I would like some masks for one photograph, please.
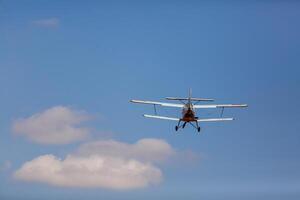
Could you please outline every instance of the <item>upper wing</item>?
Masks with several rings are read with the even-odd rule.
[[[161,116],[153,115],[146,115],[145,113],[144,117],[152,118],[161,119],[168,120],[177,121],[181,120],[178,118],[174,118]]]
[[[185,106],[182,104],[166,103],[162,102],[149,101],[137,100],[131,100],[130,102],[136,103],[147,104],[157,105],[169,107],[175,107],[182,108]]]
[[[225,121],[230,121],[235,119],[231,118],[212,118],[210,119],[199,119],[196,121],[201,122],[210,122]]]
[[[213,105],[195,105],[192,107],[196,109],[201,108],[233,108],[242,107],[246,107],[249,105],[245,104],[217,104]]]

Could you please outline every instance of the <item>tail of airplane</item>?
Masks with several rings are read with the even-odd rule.
[[[191,104],[191,95],[192,91],[190,87],[189,89],[189,95],[188,93],[189,97],[188,100],[188,104]]]
[[[192,89],[190,88],[188,92],[188,98],[172,97],[166,97],[167,100],[175,100],[184,101],[188,101],[188,103],[191,103],[193,101],[214,101],[214,99],[208,98],[192,98]]]

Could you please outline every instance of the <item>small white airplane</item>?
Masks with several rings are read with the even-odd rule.
[[[167,100],[177,100],[181,102],[182,104],[169,103],[152,101],[135,100],[131,100],[129,101],[133,103],[148,104],[154,105],[154,109],[155,115],[146,115],[148,114],[143,115],[144,117],[175,121],[179,121],[176,127],[175,125],[175,129],[177,132],[179,128],[185,128],[185,127],[187,123],[191,124],[199,133],[201,129],[199,125],[199,122],[211,122],[224,121],[228,121],[235,120],[232,118],[222,118],[224,108],[241,108],[249,106],[246,104],[219,104],[197,105],[198,102],[205,101],[209,102],[214,101],[214,99],[202,98],[192,98],[191,95],[191,90],[189,90],[189,97],[187,98],[170,97],[166,97]],[[173,107],[182,108],[182,117],[180,118],[167,117],[163,116],[158,116],[156,110],[156,105],[168,107]],[[221,118],[217,118],[201,119],[198,118],[195,113],[195,109],[204,109],[207,108],[220,108],[222,109],[221,114]],[[182,126],[181,122],[183,122]],[[195,124],[192,123],[194,122]]]

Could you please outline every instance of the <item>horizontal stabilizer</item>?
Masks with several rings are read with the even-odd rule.
[[[231,121],[235,119],[231,118],[211,118],[209,119],[199,119],[196,121],[201,122],[211,122],[226,121]]]
[[[146,115],[142,115],[145,117],[150,118],[162,119],[165,120],[178,121],[181,119],[177,118],[167,117],[155,115],[150,115],[144,114]]]
[[[214,99],[206,98],[190,98],[191,101],[214,101]],[[189,98],[185,98],[171,97],[166,97],[167,100],[189,100]]]

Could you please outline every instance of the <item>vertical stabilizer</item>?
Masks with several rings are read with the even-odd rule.
[[[189,104],[191,104],[191,100],[192,90],[193,89],[189,88],[188,101]]]

